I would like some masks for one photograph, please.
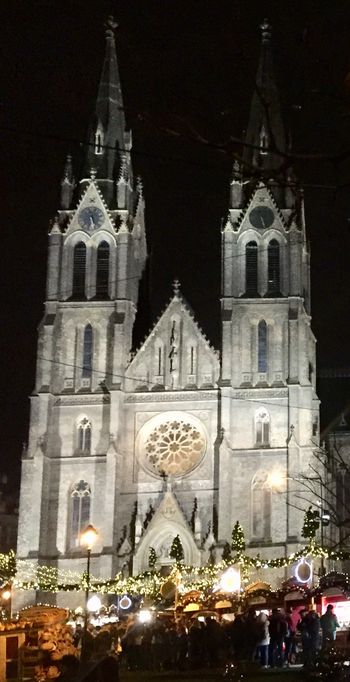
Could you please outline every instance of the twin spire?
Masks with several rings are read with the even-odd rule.
[[[126,129],[123,100],[115,46],[115,29],[117,25],[112,16],[106,21],[106,44],[104,61],[95,105],[95,109],[90,128],[83,177],[88,178],[93,167],[100,188],[109,207],[112,208],[116,201],[116,182],[121,178],[132,185],[132,171],[130,155],[131,145],[131,132]],[[250,177],[259,174],[269,177],[275,175],[284,162],[283,154],[287,151],[286,138],[281,112],[279,96],[274,76],[271,41],[271,27],[265,19],[261,26],[261,53],[251,105],[249,120],[242,157],[244,175]],[[73,193],[71,174],[65,167],[64,189],[66,206]]]
[[[264,175],[274,174],[284,163],[283,155],[287,150],[285,131],[282,118],[279,95],[274,76],[271,40],[271,27],[266,19],[261,25],[261,53],[252,100],[243,156],[244,174],[251,177],[257,169]]]

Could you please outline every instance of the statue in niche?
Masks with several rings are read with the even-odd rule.
[[[172,379],[172,388],[176,388],[178,384],[179,374],[179,368],[178,345],[178,332],[176,328],[176,323],[177,322],[173,321],[171,330],[170,341],[170,350],[169,354],[170,366],[170,372]]]

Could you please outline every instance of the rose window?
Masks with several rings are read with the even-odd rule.
[[[152,430],[145,441],[144,448],[144,460],[147,467],[152,473],[179,476],[186,474],[194,468],[200,461],[204,453],[205,447],[205,438],[198,428],[193,424],[180,420],[173,420],[161,424]]]

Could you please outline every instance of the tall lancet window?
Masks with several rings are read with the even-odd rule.
[[[251,523],[252,539],[256,541],[258,540],[267,542],[271,540],[271,519],[272,497],[271,487],[269,481],[268,473],[264,471],[258,471],[253,478],[251,486]]]
[[[266,155],[268,152],[268,138],[264,125],[263,125],[260,132],[260,147],[259,151],[261,155]]]
[[[268,294],[276,296],[280,294],[280,248],[279,244],[277,240],[274,239],[269,242],[268,247]]]
[[[104,133],[103,128],[101,123],[99,122],[96,129],[95,136],[95,149],[94,147],[95,154],[99,155],[103,153]]]
[[[264,447],[268,446],[270,442],[270,418],[268,412],[263,408],[259,409],[255,416],[255,443],[257,446]]]
[[[80,544],[80,536],[90,521],[91,495],[91,490],[89,485],[85,480],[81,480],[73,486],[70,497],[70,521],[69,544],[71,549],[79,548]]]
[[[258,325],[258,372],[266,373],[268,370],[268,340],[267,325],[265,320],[261,320]]]
[[[91,436],[92,432],[91,423],[85,416],[79,423],[77,429],[78,450],[86,454],[91,454]]]
[[[91,378],[92,374],[93,356],[93,332],[92,328],[89,323],[84,329],[83,346],[83,365],[82,374],[83,378]]]
[[[251,240],[246,246],[246,295],[252,297],[256,297],[258,289],[258,250],[257,243]]]
[[[85,286],[86,264],[86,245],[82,242],[80,242],[75,245],[74,249],[73,258],[73,270],[72,293],[73,298],[80,299],[85,298]]]
[[[107,298],[109,291],[109,259],[110,251],[108,243],[103,240],[99,245],[97,251],[96,276],[96,297],[101,299],[102,298]]]

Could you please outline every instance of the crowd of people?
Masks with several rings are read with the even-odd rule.
[[[149,670],[153,671],[216,668],[230,661],[254,663],[264,669],[283,667],[296,663],[302,663],[306,667],[312,666],[319,648],[326,647],[335,639],[338,622],[330,604],[325,614],[320,618],[316,611],[303,609],[296,612],[291,609],[281,609],[273,608],[271,612],[261,611],[258,614],[253,606],[245,614],[237,614],[234,620],[217,620],[211,617],[174,622],[172,619],[155,618],[147,623],[142,623],[136,618],[110,628],[98,628],[87,633],[86,648],[92,658],[99,658],[112,650],[118,654],[120,666],[130,670]]]
[[[60,682],[72,682],[78,679],[87,682],[104,682],[111,679],[117,682],[120,668],[132,671],[144,670],[157,672],[223,668],[228,663],[257,665],[263,669],[285,667],[295,663],[301,663],[307,668],[312,668],[319,650],[330,646],[335,639],[338,622],[332,606],[328,605],[326,612],[320,618],[316,611],[311,609],[294,610],[273,608],[270,612],[263,610],[257,613],[254,607],[249,608],[244,614],[236,614],[234,620],[218,619],[212,617],[174,620],[156,617],[144,624],[135,615],[116,624],[99,627],[89,626],[84,639],[83,629],[78,627],[75,633],[75,645],[80,648],[83,673],[76,676],[79,665],[78,658],[66,655],[62,660]]]

